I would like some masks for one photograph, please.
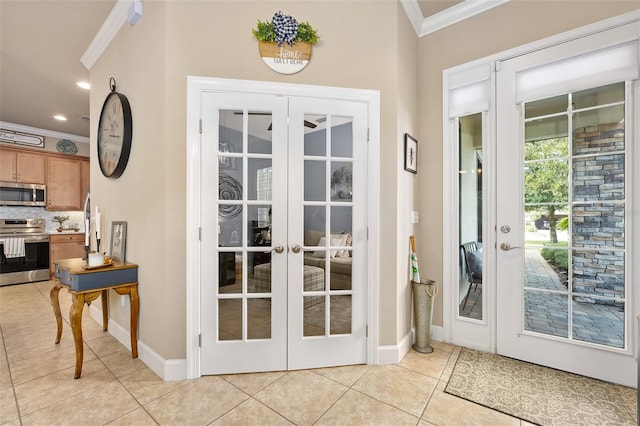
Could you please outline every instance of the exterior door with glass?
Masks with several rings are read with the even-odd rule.
[[[203,374],[255,372],[366,363],[365,291],[366,213],[366,104],[355,102],[290,97],[267,94],[205,93],[202,100],[202,183],[201,370]]]
[[[535,53],[503,62],[497,80],[497,206],[497,350],[501,354],[556,368],[627,385],[635,386],[635,363],[630,335],[632,328],[632,310],[629,269],[632,238],[629,231],[631,198],[629,167],[632,161],[631,140],[627,131],[632,117],[629,112],[632,83],[622,81],[529,98],[522,94],[531,65],[544,60],[543,53]]]

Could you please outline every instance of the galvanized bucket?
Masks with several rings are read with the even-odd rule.
[[[422,353],[431,353],[434,349],[430,346],[431,336],[431,329],[433,310],[433,300],[436,296],[438,292],[438,287],[434,280],[421,280],[421,282],[412,281],[413,299],[415,322],[415,342],[412,349]]]

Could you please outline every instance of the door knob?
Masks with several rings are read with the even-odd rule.
[[[520,248],[522,247],[516,246],[511,246],[509,243],[505,242],[504,242],[500,244],[500,246],[501,250],[506,251],[512,250],[513,249]]]
[[[297,244],[295,244],[292,248],[293,253],[299,253],[301,250],[301,246]]]
[[[284,251],[284,247],[283,246],[278,244],[279,245],[277,245],[272,249],[277,253],[282,253]]]

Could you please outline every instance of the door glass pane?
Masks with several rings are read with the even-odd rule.
[[[304,162],[304,180],[305,184],[304,189],[304,201],[326,201],[326,188],[325,184],[326,180],[326,161],[306,160]]]
[[[327,156],[326,139],[325,124],[327,120],[327,117],[323,115],[318,115],[306,114],[304,120],[305,135],[304,138],[304,156]]]
[[[218,299],[219,319],[218,323],[219,327],[219,340],[242,340],[242,299]]]
[[[218,293],[242,293],[242,271],[243,267],[242,262],[242,252],[218,252],[219,262],[219,267],[218,271],[219,279],[219,284]]]
[[[243,112],[238,110],[219,110],[219,150],[220,154],[225,156],[224,160],[220,158],[220,168],[222,169],[229,168],[230,164],[229,159],[235,154],[243,152],[243,142],[242,131],[238,129],[242,129]]]
[[[353,158],[353,129],[352,125],[353,119],[352,117],[347,117],[331,116],[331,157],[338,157]]]
[[[303,332],[303,337],[321,336],[325,336],[326,322],[326,305],[324,296],[305,296],[303,299],[304,306],[303,321],[304,321]]]
[[[533,117],[539,117],[551,114],[567,112],[568,106],[568,99],[566,95],[563,95],[525,104],[525,119]]]
[[[248,339],[267,339],[271,337],[271,298],[252,298],[247,300],[247,327]]]
[[[538,119],[531,114],[525,124],[525,233],[526,239],[525,262],[525,321],[527,330],[600,345],[623,348],[625,344],[626,279],[625,274],[625,214],[626,210],[625,177],[624,84],[620,83],[565,95],[569,107],[566,114]],[[541,116],[547,113],[547,100],[531,102],[524,110],[537,111]]]
[[[272,182],[271,178],[272,170],[272,159],[256,158],[250,158],[248,161],[248,182],[246,190],[248,200],[255,200],[270,201],[272,194]]]
[[[332,162],[331,167],[331,201],[352,201],[352,163],[338,162]]]
[[[483,167],[482,142],[482,114],[479,113],[459,118],[459,245],[459,284],[458,288],[459,316],[479,320],[483,320],[483,261],[482,240],[483,181],[482,176]]]
[[[272,154],[272,116],[271,112],[257,111],[249,111],[247,119],[248,125],[248,153]]]
[[[349,295],[336,295],[330,297],[330,334],[334,335],[337,334],[351,334],[351,310],[352,306],[351,301],[352,297]]]
[[[568,337],[568,299],[566,295],[540,291],[525,290],[524,295],[525,313],[525,330],[560,337]]]

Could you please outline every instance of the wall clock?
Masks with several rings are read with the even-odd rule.
[[[130,153],[132,136],[132,117],[130,105],[126,96],[116,91],[116,87],[115,80],[111,77],[110,84],[111,91],[104,101],[98,124],[98,136],[97,141],[98,159],[101,170],[104,176],[111,178],[116,178],[120,177],[126,168]]]

